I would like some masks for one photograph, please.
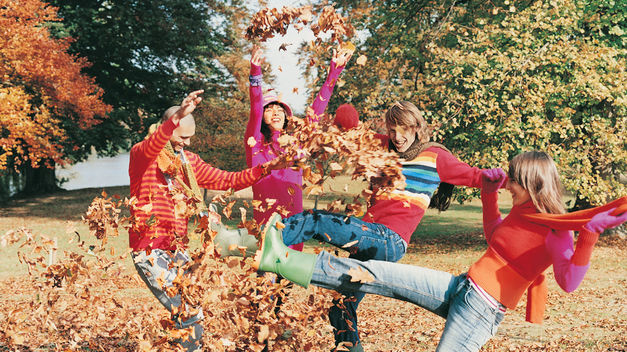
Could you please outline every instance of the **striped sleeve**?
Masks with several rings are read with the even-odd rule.
[[[232,188],[239,190],[251,186],[259,180],[263,175],[262,168],[257,166],[238,172],[229,172],[216,168],[205,162],[197,155],[186,151],[186,155],[193,168],[199,187],[215,190],[226,190]]]
[[[135,146],[140,153],[147,159],[152,159],[156,158],[161,151],[165,146],[170,139],[172,135],[174,130],[177,126],[170,119],[158,127],[155,132],[146,139]]]

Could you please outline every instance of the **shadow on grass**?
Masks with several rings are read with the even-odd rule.
[[[62,191],[35,197],[12,199],[0,207],[0,216],[5,217],[32,217],[49,218],[63,220],[81,220],[81,216],[84,215],[93,199],[101,196],[104,189],[108,197],[118,195],[123,198],[129,195],[129,186],[120,186],[118,187],[93,188],[67,191]]]

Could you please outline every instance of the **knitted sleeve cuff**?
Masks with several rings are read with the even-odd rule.
[[[588,264],[590,260],[593,248],[599,237],[599,233],[592,232],[584,228],[580,232],[577,240],[576,247],[575,251],[571,259],[573,264],[580,266],[583,266]]]

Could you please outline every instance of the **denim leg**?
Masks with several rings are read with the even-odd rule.
[[[448,351],[479,351],[484,344],[496,333],[499,325],[503,319],[505,313],[500,311],[487,303],[470,283],[466,278],[460,283],[461,288],[455,295],[452,300],[444,330],[438,346],[437,351],[443,352]]]
[[[398,261],[405,253],[405,244],[400,236],[383,225],[374,223],[365,222],[358,218],[324,211],[314,210],[297,214],[283,220],[285,227],[282,231],[283,240],[286,245],[290,245],[307,241],[312,238],[321,241],[326,242],[350,252],[352,257],[361,260],[378,259],[376,260]],[[345,247],[349,243],[353,244]]]
[[[365,294],[360,292],[340,292],[345,294],[341,304],[338,299],[333,301],[334,305],[329,310],[329,320],[335,331],[335,344],[336,346],[343,342],[350,342],[354,345],[360,342],[359,332],[357,326],[358,323],[357,312],[358,305],[365,296]]]
[[[172,308],[181,306],[181,299],[180,295],[172,297],[168,296],[163,287],[172,286],[173,281],[177,275],[178,268],[190,260],[186,252],[178,252],[172,253],[158,249],[154,249],[148,256],[145,251],[132,254],[135,267],[139,275],[162,305],[172,313]],[[198,306],[198,313],[187,320],[183,321],[177,316],[172,316],[176,329],[182,329],[190,327],[194,327],[194,336],[185,341],[176,341],[188,351],[193,351],[199,348],[203,330],[200,320],[204,318],[202,309]]]
[[[466,276],[454,276],[448,273],[411,265],[372,260],[364,262],[350,258],[340,258],[324,251],[318,255],[311,283],[318,286],[345,292],[357,292],[370,293],[393,298],[413,303],[442,317],[447,318],[450,301],[458,288],[460,280]],[[347,274],[350,268],[359,269],[368,272],[372,275],[374,281],[365,283],[359,282],[351,282],[351,277]]]
[[[389,261],[398,261],[405,253],[406,245],[403,239],[397,234],[385,226],[380,224],[365,222],[360,219],[330,212],[314,210],[297,214],[284,220],[285,227],[282,232],[284,242],[288,245],[305,241],[312,238],[335,245],[337,247],[347,250],[351,253],[351,257],[363,261],[373,259]],[[329,319],[336,332],[335,336],[336,344],[343,342],[350,342],[354,344],[360,341],[357,329],[357,310],[359,303],[363,298],[364,294],[339,291],[346,295],[341,307],[337,301],[329,312]],[[345,247],[350,242],[351,246]]]

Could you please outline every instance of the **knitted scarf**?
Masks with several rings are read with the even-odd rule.
[[[185,195],[195,200],[196,201],[198,215],[206,214],[208,210],[204,200],[203,194],[198,185],[192,168],[189,162],[183,162],[180,157],[177,156],[169,140],[156,159],[158,167],[164,175],[176,180],[181,187]],[[149,134],[150,136],[157,128],[159,124],[150,125]],[[183,171],[183,175],[178,171],[182,169]]]
[[[388,148],[398,153],[399,157],[407,161],[410,161],[414,159],[423,151],[431,147],[438,147],[450,152],[446,147],[441,144],[435,142],[431,142],[421,143],[417,137],[412,144],[406,151],[402,152],[398,152],[390,138],[388,145],[390,147]]]
[[[571,230],[578,231],[586,224],[590,221],[593,216],[599,213],[614,208],[618,208],[610,214],[616,216],[627,211],[627,196],[626,196],[610,202],[604,205],[596,207],[563,214],[548,214],[544,213],[528,214],[522,215],[531,222],[546,226],[556,230]]]

